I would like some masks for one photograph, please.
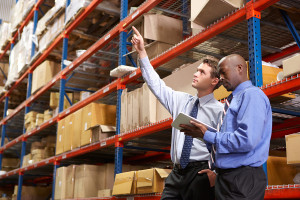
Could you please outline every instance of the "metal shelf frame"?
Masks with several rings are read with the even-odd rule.
[[[65,66],[64,62],[67,58],[68,35],[77,27],[102,0],[93,0],[77,19],[57,37],[47,50],[42,53],[38,58],[10,89],[5,95],[0,98],[0,101],[5,100],[5,110],[3,119],[0,123],[2,127],[2,134],[5,133],[5,126],[10,119],[25,108],[25,113],[29,112],[31,104],[40,96],[48,90],[57,82],[61,82],[60,90],[59,115],[49,120],[33,130],[23,134],[5,145],[1,140],[0,157],[0,163],[4,151],[18,143],[22,142],[22,152],[21,159],[23,158],[25,150],[26,140],[33,135],[37,134],[41,131],[94,101],[106,96],[111,93],[117,91],[118,98],[117,109],[117,135],[86,146],[81,147],[66,153],[60,154],[26,167],[21,167],[17,169],[0,176],[0,180],[15,175],[19,175],[19,190],[18,195],[21,191],[24,173],[28,171],[52,164],[54,165],[53,180],[53,184],[55,184],[55,178],[56,170],[59,166],[61,161],[96,150],[109,147],[115,147],[115,173],[120,173],[122,170],[122,150],[124,146],[124,142],[132,140],[133,138],[142,137],[171,127],[172,118],[168,119],[124,133],[120,133],[120,99],[122,91],[128,83],[133,82],[142,75],[139,68],[127,76],[118,79],[100,89],[86,99],[75,104],[65,110],[63,110],[66,76],[70,73],[86,60],[116,37],[120,35],[120,56],[119,65],[124,64],[123,54],[126,54],[126,28],[140,16],[153,8],[163,0],[149,0],[145,2],[134,12],[130,15],[126,17],[127,12],[128,0],[121,0],[121,16],[120,23],[103,36],[96,42],[84,53],[73,61],[71,65]],[[256,14],[280,0],[260,0],[254,2],[252,1],[248,2],[245,7],[235,11],[208,27],[197,35],[188,37],[181,42],[150,61],[155,69],[161,65],[217,35],[246,19],[255,26],[260,24]],[[61,71],[48,83],[35,94],[31,96],[31,81],[32,73],[37,66],[46,59],[50,52],[63,40],[63,50]],[[299,74],[271,84],[261,86],[261,78],[255,80],[255,85],[260,86],[268,97],[274,97],[282,94],[300,89],[300,79]],[[27,99],[16,108],[14,113],[6,117],[9,94],[28,76],[28,80]],[[268,57],[269,61],[279,59],[294,52],[299,51],[299,47],[295,45]],[[22,24],[19,30],[20,32],[34,15],[35,27],[37,20],[36,13],[43,0],[38,0],[34,8],[29,14],[26,19]],[[281,131],[289,126],[278,126],[273,129],[273,137],[282,137],[286,132]],[[155,195],[135,196],[134,199],[156,199]],[[295,186],[294,191],[292,187],[287,189],[292,189],[296,196],[300,196],[299,188]],[[259,59],[249,63],[258,63],[255,61],[261,61],[261,52],[254,56]],[[12,49],[18,33],[18,31],[11,42]],[[0,60],[8,49],[8,45],[4,53],[0,55]],[[107,199],[123,199],[121,198],[113,197]],[[297,128],[293,128],[291,132],[298,130]],[[53,185],[53,189],[52,196],[55,192]],[[257,45],[253,45],[252,50]],[[293,121],[293,125],[298,123]],[[17,199],[21,199],[20,194]],[[158,200],[161,195],[157,195]],[[253,41],[248,43],[255,44]],[[67,5],[71,2],[68,0]],[[258,34],[256,37],[261,38]],[[266,192],[268,198],[268,190]],[[156,152],[155,155],[160,154]]]

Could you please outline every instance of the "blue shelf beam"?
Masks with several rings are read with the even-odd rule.
[[[293,23],[289,17],[286,11],[282,10],[280,10],[280,12],[286,24],[293,36],[299,48],[300,46],[300,38],[298,33],[294,25],[293,24]]]

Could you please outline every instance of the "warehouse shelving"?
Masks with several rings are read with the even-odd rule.
[[[167,119],[162,121],[124,133],[119,134],[101,141],[52,157],[29,166],[17,169],[0,176],[0,179],[5,179],[22,175],[27,172],[48,167],[58,166],[58,164],[72,158],[89,153],[93,151],[104,149],[110,149],[113,156],[115,147],[123,147],[124,143],[135,139],[139,137],[144,137],[162,131],[169,129],[172,119]],[[63,80],[76,68],[91,56],[110,42],[122,32],[136,19],[142,14],[147,12],[161,2],[157,0],[149,0],[144,3],[133,13],[124,19],[110,31],[102,37],[84,53],[73,61],[69,66],[67,66],[48,83],[35,94],[31,96],[16,108],[14,113],[8,116],[1,121],[1,125],[3,126],[23,109],[27,107],[35,101],[44,93],[52,87],[59,80]],[[214,37],[233,26],[245,20],[247,12],[245,7],[234,12],[207,28],[199,34],[189,37],[157,57],[151,60],[152,65],[156,68],[179,55]],[[64,118],[77,110],[98,99],[103,98],[124,88],[125,85],[131,83],[141,76],[141,72],[138,68],[136,71],[124,77],[118,79],[105,86],[86,99],[78,103],[63,111],[57,116],[44,123],[40,126],[31,131],[22,135],[0,148],[1,153],[17,144],[39,133],[49,127],[57,123],[60,119]],[[74,22],[52,43],[48,49],[44,52],[34,61],[26,72],[10,89],[0,100],[2,101],[11,94],[11,93],[50,53],[63,39],[65,42],[71,32],[101,1],[94,0]],[[277,82],[261,87],[268,97],[273,97],[300,89],[300,79],[299,74]],[[297,124],[298,120],[292,121],[288,121],[284,124],[273,127],[273,138],[279,137],[299,131]],[[252,3],[254,10],[261,11],[279,0],[261,0]],[[286,49],[286,52],[277,53],[269,57],[270,61],[293,52],[299,51],[299,47],[295,46]],[[285,194],[292,192],[296,198],[300,196],[299,186],[295,185],[296,186],[284,189]],[[151,199],[160,198],[160,195],[144,195],[133,197],[133,199]],[[273,188],[268,187],[266,191],[266,198],[271,195],[269,191],[277,191],[281,187]],[[127,160],[140,159],[142,155],[136,155]],[[151,156],[163,155],[166,159],[168,156],[163,153],[157,153]],[[63,55],[63,61],[67,55]],[[39,1],[35,7],[37,9]],[[119,199],[114,196],[113,199]],[[289,133],[286,129],[290,129]]]

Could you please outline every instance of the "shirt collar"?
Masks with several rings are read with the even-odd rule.
[[[202,106],[212,99],[214,98],[214,97],[213,93],[211,93],[207,95],[199,98],[198,97],[199,101],[199,105]]]
[[[235,96],[240,92],[251,86],[252,86],[252,82],[249,80],[247,81],[246,81],[242,83],[241,83],[237,86],[233,92],[233,96]]]

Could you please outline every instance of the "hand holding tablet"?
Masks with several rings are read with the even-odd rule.
[[[183,113],[179,113],[179,114],[176,118],[171,125],[173,127],[180,130],[183,128],[178,125],[183,124],[188,125],[190,126],[194,126],[189,122],[192,121],[193,121],[200,124],[204,125],[208,130],[213,132],[217,132],[218,131],[214,128],[208,125],[207,124],[196,119]]]

